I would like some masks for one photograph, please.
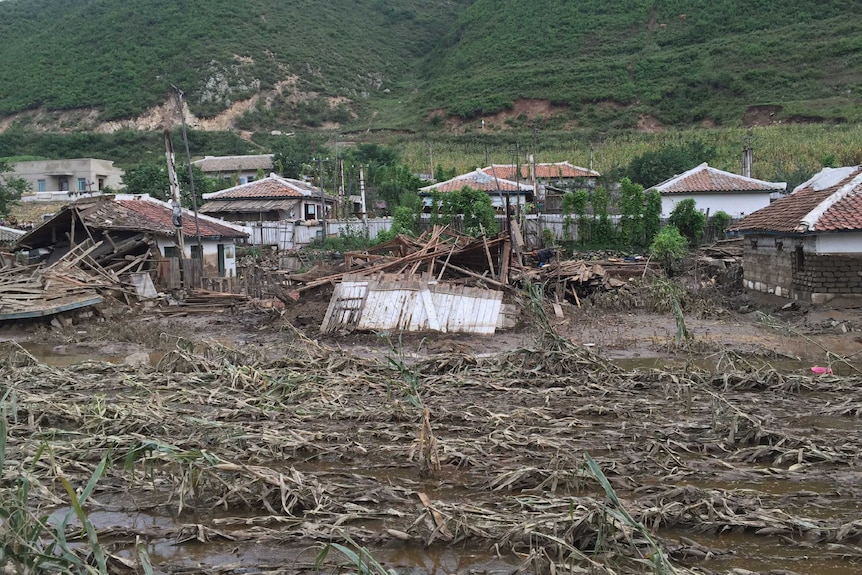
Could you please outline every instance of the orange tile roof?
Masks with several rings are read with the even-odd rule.
[[[663,194],[702,192],[758,192],[769,193],[786,190],[786,183],[780,182],[769,182],[739,175],[709,167],[705,162],[698,166],[679,175],[673,177],[651,188],[656,190]]]
[[[153,232],[163,235],[171,236],[175,234],[172,218],[172,207],[167,203],[143,196],[122,197],[103,201],[84,211],[82,216],[87,225],[96,229],[136,230]],[[219,223],[205,216],[198,216],[198,227],[201,238],[236,238],[245,237],[249,235],[225,224]],[[184,236],[193,237],[197,235],[194,215],[190,210],[183,210],[182,227]]]
[[[265,198],[273,199],[290,197],[297,198],[313,196],[320,198],[320,190],[309,183],[293,179],[283,178],[271,173],[268,177],[206,195],[205,199],[209,201],[236,199]]]
[[[420,192],[428,193],[433,192],[448,192],[457,191],[465,187],[477,190],[489,192],[507,191],[512,192],[521,191],[528,192],[532,191],[532,186],[526,184],[522,184],[499,177],[495,177],[480,170],[461,175],[449,180],[421,188]]]
[[[536,179],[547,180],[573,178],[593,178],[600,177],[600,173],[589,169],[573,165],[568,162],[560,162],[556,163],[540,163],[536,164]],[[499,178],[514,180],[519,172],[520,174],[519,179],[526,180],[530,178],[530,169],[528,164],[518,165],[519,171],[514,164],[501,165],[493,164],[480,170],[489,175],[495,175]]]
[[[798,233],[824,231],[862,231],[862,166],[834,168],[827,168],[796,188],[792,194],[776,201],[744,218],[730,229],[733,231],[748,232],[760,231]]]

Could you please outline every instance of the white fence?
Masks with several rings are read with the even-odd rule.
[[[292,221],[280,221],[276,222],[233,222],[243,226],[244,230],[250,234],[246,244],[251,245],[276,246],[280,250],[288,250],[297,249],[306,246],[323,237],[323,227],[321,221],[313,221],[296,223]],[[391,228],[392,218],[373,218],[364,222],[360,220],[327,220],[326,225],[328,237],[343,235],[363,235],[367,232],[369,238],[374,240],[380,232]]]

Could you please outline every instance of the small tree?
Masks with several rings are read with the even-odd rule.
[[[593,217],[595,221],[594,233],[592,235],[592,239],[603,244],[608,244],[612,242],[613,238],[613,227],[611,223],[608,210],[609,206],[609,198],[607,192],[602,188],[597,188],[593,193],[590,202],[593,209]]]
[[[273,165],[276,172],[287,178],[298,179],[302,174],[305,165],[312,164],[316,153],[319,156],[329,156],[328,150],[315,146],[310,135],[298,134],[294,136],[281,138],[273,147]]]
[[[561,208],[564,215],[564,223],[567,235],[570,235],[570,229],[572,222],[572,214],[578,215],[578,238],[583,243],[586,227],[587,229],[586,216],[586,210],[589,199],[589,195],[587,191],[583,190],[578,190],[573,192],[570,191],[563,194],[561,204]]]
[[[644,221],[644,227],[645,243],[649,246],[660,230],[661,218],[661,212],[662,206],[660,193],[656,190],[651,190],[645,194]]]
[[[650,256],[660,262],[668,275],[672,275],[675,270],[679,267],[679,264],[688,252],[688,243],[686,239],[675,226],[669,225],[662,229],[656,236],[649,248]]]
[[[723,238],[726,230],[733,218],[726,211],[718,210],[712,217],[713,229],[716,237]]]
[[[11,211],[11,207],[19,200],[24,192],[28,191],[30,187],[27,181],[14,175],[9,173],[12,169],[10,165],[4,162],[0,162],[0,217],[7,217]]]
[[[644,188],[639,184],[635,184],[628,178],[623,178],[621,182],[620,197],[620,227],[623,241],[630,247],[642,246],[644,242]]]
[[[632,180],[647,187],[651,187],[667,179],[684,172],[704,162],[710,161],[716,154],[715,148],[700,141],[696,141],[683,144],[665,146],[658,150],[646,152],[632,160],[625,172]]]
[[[492,201],[486,192],[465,186],[459,191],[444,193],[442,208],[443,213],[450,216],[463,215],[464,233],[474,236],[480,236],[484,229],[485,235],[496,235],[498,227]]]
[[[125,193],[132,194],[148,194],[152,197],[164,201],[171,201],[171,195],[170,184],[166,166],[163,162],[141,164],[128,168],[122,176],[122,183]],[[192,169],[195,186],[195,193],[200,206],[203,195],[216,190],[221,182],[209,177],[197,166],[193,165]],[[189,178],[188,164],[178,164],[176,168],[178,181],[180,188],[181,202],[182,206],[188,208],[192,206],[190,179]]]
[[[689,198],[681,201],[676,204],[669,217],[669,224],[676,227],[682,235],[688,239],[689,245],[696,246],[701,238],[705,229],[706,223],[706,216],[701,212],[696,209],[696,203],[694,199]]]

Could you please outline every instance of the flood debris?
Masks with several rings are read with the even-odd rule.
[[[106,455],[108,463],[86,504],[109,557],[128,557],[138,540],[163,573],[218,573],[224,557],[216,552],[193,568],[158,548],[231,544],[234,572],[272,564],[259,549],[359,545],[375,554],[394,546],[471,546],[513,562],[512,572],[640,574],[659,556],[665,572],[709,574],[748,566],[721,533],[791,549],[804,545],[806,558],[775,563],[773,567],[810,573],[814,564],[852,566],[862,554],[859,512],[859,402],[853,400],[862,378],[780,372],[729,357],[714,370],[691,367],[626,370],[550,331],[525,348],[487,355],[443,354],[412,361],[364,357],[318,343],[294,331],[285,334],[282,357],[272,361],[256,350],[183,340],[154,367],[88,362],[65,368],[46,367],[14,343],[0,346],[0,378],[7,429],[5,462],[39,461],[29,469],[31,505],[47,513],[63,504],[56,494],[61,478],[83,487]],[[100,512],[122,517],[145,513],[159,519],[145,523],[98,521]],[[288,562],[273,573],[311,572],[312,563]],[[3,465],[4,485],[21,466]],[[50,462],[35,455],[46,448],[52,454]],[[608,483],[599,481],[592,460]]]

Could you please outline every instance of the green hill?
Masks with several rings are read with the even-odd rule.
[[[862,120],[862,16],[856,0],[767,0],[695,2],[678,0],[530,0],[333,0],[329,2],[258,0],[4,0],[0,5],[0,118],[22,111],[98,110],[98,121],[130,118],[166,101],[172,83],[185,90],[192,112],[201,118],[215,116],[236,102],[256,98],[230,121],[235,128],[261,131],[333,124],[347,128],[440,128],[444,121],[467,122],[502,111],[510,126],[632,128],[641,123],[673,125],[731,125],[785,122],[841,122]],[[546,102],[541,119],[517,112],[523,99]]]

